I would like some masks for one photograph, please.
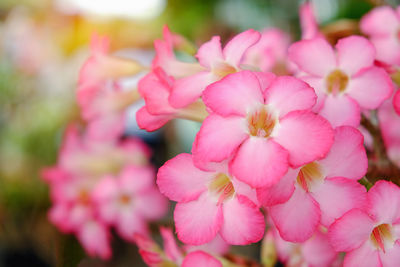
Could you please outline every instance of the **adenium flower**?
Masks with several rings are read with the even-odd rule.
[[[257,189],[257,195],[259,200],[263,205],[270,206],[269,213],[281,236],[284,240],[294,242],[303,242],[310,238],[320,224],[327,227],[346,212],[353,208],[362,206],[365,201],[365,188],[356,181],[367,173],[368,163],[366,154],[363,144],[363,135],[353,127],[343,126],[335,129],[335,140],[329,152],[325,158],[311,162],[298,169],[290,169],[284,177],[275,186]],[[302,223],[298,224],[300,219]]]
[[[207,172],[194,167],[191,154],[181,154],[166,162],[159,170],[157,176],[157,183],[161,192],[171,200],[178,202],[174,212],[174,219],[178,238],[185,243],[192,245],[200,245],[211,241],[219,233],[228,244],[243,245],[257,242],[263,237],[265,225],[264,218],[257,205],[256,192],[247,185],[235,179],[229,171],[227,163],[215,164]]]
[[[293,77],[286,76],[276,77],[271,73],[255,73],[248,71],[243,71],[230,75],[206,88],[203,96],[203,100],[211,113],[204,121],[194,143],[192,151],[195,164],[202,168],[210,162],[220,162],[229,158],[233,158],[230,162],[230,171],[237,179],[254,187],[270,186],[278,182],[288,170],[289,166],[296,167],[324,157],[329,150],[333,142],[333,131],[329,123],[323,118],[310,111],[316,100],[316,96],[312,88],[305,83]]]
[[[93,191],[93,198],[101,220],[105,221],[107,224],[115,226],[119,234],[128,241],[134,241],[134,233],[147,233],[147,221],[156,220],[162,217],[167,212],[167,201],[160,193],[155,186],[154,179],[155,175],[154,170],[150,167],[138,167],[128,165],[122,171],[118,177],[106,176],[97,184]]]
[[[203,44],[199,49],[196,56],[200,64],[204,69],[197,73],[178,80],[176,82],[169,98],[171,105],[177,108],[184,107],[198,99],[201,95],[204,89],[210,84],[219,80],[227,75],[241,70],[240,66],[246,52],[250,47],[258,42],[260,38],[260,33],[251,29],[237,35],[225,45],[224,49],[221,48],[220,37],[215,35],[210,41]]]
[[[376,57],[377,59],[389,64],[400,65],[400,37],[399,33],[400,23],[400,9],[398,8],[394,9],[389,6],[382,6],[375,8],[363,17],[360,22],[361,31],[369,36],[371,41],[375,47],[377,52]]]
[[[369,110],[377,108],[385,99],[389,98],[393,90],[392,82],[389,76],[384,70],[373,65],[375,57],[375,50],[372,44],[365,38],[358,36],[352,36],[339,40],[336,46],[337,54],[326,40],[318,38],[296,42],[289,49],[289,58],[297,65],[301,72],[298,77],[305,81],[313,87],[318,97],[317,104],[312,109],[329,120],[333,127],[345,125],[357,127],[360,122],[360,116],[361,108]]]
[[[170,120],[174,118],[182,118],[201,121],[208,115],[203,103],[199,101],[193,103],[185,107],[177,109],[171,106],[168,99],[173,89],[175,81],[173,77],[167,75],[164,70],[160,68],[156,68],[140,80],[138,84],[138,89],[145,101],[145,106],[140,109],[136,114],[137,123],[142,129],[146,129],[148,131],[153,131],[158,129],[168,122]]]
[[[381,180],[377,182],[367,193],[367,204],[365,208],[356,208],[348,212],[333,223],[329,229],[328,235],[331,243],[335,250],[347,252],[344,261],[344,266],[363,266],[367,267],[371,266],[397,266],[400,261],[400,238],[399,234],[400,220],[400,191],[399,187],[390,182]]]

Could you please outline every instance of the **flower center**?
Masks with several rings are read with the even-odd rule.
[[[370,239],[375,247],[378,249],[382,249],[382,250],[385,254],[385,247],[388,248],[392,247],[394,245],[394,241],[395,241],[391,231],[391,226],[388,224],[382,224],[374,228],[370,236]]]
[[[309,192],[313,185],[314,185],[322,181],[324,177],[320,167],[317,163],[313,162],[302,167],[299,172],[297,178],[297,183],[307,192]]]
[[[221,78],[225,77],[226,75],[231,74],[237,72],[236,68],[229,64],[224,62],[220,62],[213,67],[212,72],[217,76]]]
[[[327,89],[328,93],[336,94],[340,92],[344,92],[347,86],[349,81],[349,77],[346,74],[339,70],[334,70],[328,75],[326,79]]]
[[[119,198],[119,201],[122,205],[126,205],[130,203],[131,202],[131,198],[130,196],[126,194],[122,194]]]
[[[249,115],[247,119],[249,132],[252,136],[262,137],[266,138],[270,136],[272,133],[277,121],[273,115],[268,110],[264,108],[261,109]]]
[[[218,173],[212,181],[209,186],[209,190],[212,192],[216,193],[219,197],[218,198],[218,204],[222,203],[224,201],[229,198],[234,197],[233,196],[235,192],[233,185],[230,179],[226,174],[222,173]]]
[[[81,189],[78,195],[77,201],[81,204],[85,206],[89,205],[90,203],[90,197],[88,191],[85,189]]]

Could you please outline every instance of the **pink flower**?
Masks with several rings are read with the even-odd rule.
[[[400,220],[400,189],[395,185],[390,182],[384,181],[379,181],[367,192],[367,204],[366,208],[354,209],[348,212],[339,219],[334,222],[329,229],[328,235],[334,250],[347,252],[344,261],[344,266],[397,266],[400,261],[400,238],[399,234]]]
[[[313,110],[328,119],[334,127],[345,125],[357,127],[360,122],[360,108],[371,110],[377,108],[385,99],[389,98],[392,92],[393,88],[392,82],[389,76],[383,69],[373,66],[375,55],[375,50],[372,44],[365,38],[358,36],[352,36],[339,40],[336,46],[337,55],[326,40],[319,38],[308,40],[303,40],[292,45],[289,49],[289,57],[299,68],[303,73],[299,76],[314,88],[318,97],[317,103]]]
[[[78,239],[88,253],[92,257],[97,255],[106,260],[111,258],[112,252],[109,243],[110,235],[106,226],[103,224],[95,220],[86,222],[78,231],[77,234]]]
[[[203,168],[208,162],[218,162],[233,157],[230,163],[230,169],[233,176],[242,181],[254,187],[268,186],[277,183],[287,172],[289,165],[297,167],[325,156],[333,141],[333,132],[329,123],[323,118],[311,112],[316,96],[313,90],[305,83],[293,77],[286,76],[276,77],[270,73],[255,73],[248,71],[242,71],[228,76],[208,87],[203,94],[203,101],[212,113],[205,120],[196,138],[192,151],[196,165]]]
[[[174,217],[177,234],[179,239],[185,243],[192,245],[200,245],[211,241],[219,233],[228,244],[243,245],[259,241],[263,236],[265,224],[264,217],[255,203],[256,199],[255,191],[245,184],[238,181],[230,174],[226,163],[217,164],[207,171],[203,171],[195,167],[190,154],[181,154],[166,162],[159,170],[157,177],[157,183],[161,192],[170,199],[178,202],[175,208]]]
[[[176,82],[169,98],[171,105],[177,108],[184,107],[198,99],[206,87],[214,82],[219,80],[227,75],[241,70],[240,65],[242,62],[246,51],[260,39],[260,33],[251,29],[237,35],[225,45],[224,49],[221,48],[220,37],[215,35],[209,42],[203,44],[199,49],[196,55],[200,65],[205,69],[197,73],[178,80]]]
[[[363,144],[363,136],[356,129],[346,126],[335,128],[335,140],[330,151],[324,159],[314,161],[296,170],[290,169],[284,177],[273,187],[257,189],[258,200],[264,205],[270,206],[269,213],[281,236],[284,240],[294,242],[303,242],[312,236],[319,224],[327,227],[346,212],[353,208],[362,206],[365,201],[365,188],[356,181],[367,173],[368,163],[366,154]]]
[[[146,129],[148,131],[153,131],[159,129],[170,120],[176,118],[183,118],[202,121],[207,114],[203,104],[200,102],[195,102],[186,107],[177,109],[171,106],[168,99],[172,92],[175,81],[173,77],[167,75],[163,69],[159,68],[156,68],[140,80],[138,84],[138,90],[144,99],[146,104],[136,114],[137,123],[142,129]]]
[[[188,254],[183,261],[182,266],[183,267],[202,267],[206,266],[211,267],[221,267],[223,266],[221,262],[209,254],[203,251],[195,251]]]
[[[154,180],[155,174],[153,169],[149,167],[144,167],[126,166],[118,177],[106,176],[97,184],[92,194],[97,209],[99,213],[99,217],[108,224],[115,226],[119,234],[128,241],[134,241],[134,233],[147,233],[147,222],[161,218],[167,212],[167,201],[159,192],[155,186]]]
[[[395,110],[400,117],[400,90],[398,90],[395,94],[393,98],[393,105]]]
[[[375,47],[377,52],[376,58],[387,63],[395,65],[400,65],[400,44],[399,40],[400,16],[400,11],[398,7],[396,10],[388,6],[382,6],[373,9],[361,19],[360,25],[361,31],[365,34],[369,35],[371,41]]]
[[[272,243],[272,244],[276,250],[279,261],[288,266],[298,266],[321,267],[332,267],[338,259],[338,254],[329,243],[326,231],[321,227],[317,230],[311,238],[302,243],[294,243],[283,240],[275,228],[271,227],[268,231],[263,241],[263,247],[266,248]]]
[[[261,71],[266,72],[268,71],[281,73],[287,71],[286,60],[287,62],[287,50],[289,46],[290,42],[290,38],[288,34],[277,28],[270,28],[262,31],[260,40],[246,51],[243,62],[243,65],[247,65],[253,67],[258,67]]]

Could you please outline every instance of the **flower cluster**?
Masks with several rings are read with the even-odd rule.
[[[138,93],[121,90],[115,80],[123,76],[132,75],[141,69],[139,65],[109,58],[104,40],[97,39],[92,56],[83,68],[78,97],[85,118],[89,123],[87,135],[79,138],[76,132],[64,146],[58,167],[50,172],[53,195],[56,204],[51,213],[51,219],[63,229],[77,231],[76,222],[94,222],[93,215],[107,225],[114,225],[122,236],[137,243],[144,261],[150,266],[247,266],[242,262],[230,262],[215,251],[203,250],[218,238],[230,245],[246,245],[263,240],[263,262],[267,267],[274,255],[289,266],[396,266],[400,260],[400,188],[395,184],[400,184],[400,92],[395,78],[400,75],[399,44],[399,12],[387,7],[376,8],[362,18],[360,25],[362,32],[368,36],[351,35],[335,40],[320,30],[311,5],[308,1],[300,9],[302,40],[290,44],[289,35],[275,28],[260,32],[250,29],[235,36],[222,47],[220,36],[215,36],[199,47],[191,62],[181,60],[174,52],[188,45],[186,39],[164,28],[163,38],[154,42],[156,54],[149,71],[139,82],[137,91],[146,103],[136,114],[138,126],[149,131],[157,130],[175,117],[201,122],[201,127],[194,140],[191,153],[180,154],[169,160],[158,170],[156,183],[161,194],[177,203],[174,210],[174,223],[178,239],[189,246],[196,246],[195,250],[179,249],[169,229],[161,228],[165,245],[164,252],[145,232],[146,219],[156,219],[163,212],[165,203],[152,185],[151,169],[133,159],[146,158],[143,148],[135,141],[125,146],[115,140],[115,136],[121,133],[120,120],[125,107],[138,97]],[[73,195],[68,202],[62,201],[67,187],[63,181],[68,181],[69,186],[90,188],[90,202],[87,194]],[[127,156],[115,157],[103,151],[111,138],[114,150]],[[137,199],[129,214],[123,207],[133,194]],[[94,203],[90,214],[80,206]],[[140,207],[144,202],[152,206],[151,212]],[[84,244],[90,239],[86,232],[81,239]],[[95,177],[91,179],[69,179],[73,177]],[[116,173],[114,159],[120,159]],[[126,153],[126,146],[137,151]],[[83,139],[90,144],[78,145]],[[94,145],[100,138],[101,148]]]
[[[50,221],[56,225],[62,232],[75,234],[79,241],[90,255],[107,259],[111,257],[110,236],[110,228],[114,227],[118,234],[127,241],[135,243],[135,234],[149,235],[148,222],[157,220],[166,214],[168,205],[167,201],[160,193],[155,184],[155,170],[150,163],[151,152],[148,146],[138,138],[124,137],[126,108],[137,100],[139,95],[137,90],[123,90],[117,83],[117,77],[135,74],[140,70],[140,66],[135,62],[115,57],[107,54],[109,42],[107,38],[101,38],[96,35],[92,39],[91,55],[82,68],[77,93],[77,99],[82,112],[82,117],[87,123],[85,128],[77,124],[72,124],[66,129],[56,165],[43,170],[42,175],[50,187],[50,192],[53,203],[49,213]]]

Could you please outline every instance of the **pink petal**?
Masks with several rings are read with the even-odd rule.
[[[333,266],[333,262],[338,254],[332,247],[329,242],[328,238],[326,234],[321,233],[321,231],[316,231],[313,237],[303,243],[302,248],[303,255],[306,262],[311,266],[327,266],[325,267]]]
[[[269,86],[270,88],[271,83],[276,79],[276,75],[274,73],[270,72],[263,72],[255,71],[257,72],[252,72],[258,79],[261,87],[261,91],[264,92]]]
[[[203,93],[203,100],[207,107],[218,114],[223,116],[236,115],[246,116],[247,112],[255,107],[255,106],[264,104],[264,100],[259,80],[256,75],[249,71],[242,71],[227,76],[221,80],[210,85]]]
[[[257,242],[263,238],[265,226],[265,220],[263,214],[259,210],[254,203],[250,201],[246,196],[237,195],[232,199],[223,203],[223,222],[220,233],[223,239],[228,243],[234,245],[245,245]]]
[[[328,95],[325,100],[324,105],[320,111],[319,114],[328,120],[334,128],[347,125],[348,126],[358,127],[360,123],[360,108],[357,102],[351,98],[345,95],[341,95],[337,96]]]
[[[222,267],[222,266],[221,262],[207,253],[206,253],[202,251],[195,251],[188,254],[183,261],[182,266],[183,267],[206,267],[204,266],[211,267]]]
[[[182,108],[196,101],[202,94],[205,88],[210,84],[218,80],[213,75],[213,74],[207,71],[203,71],[193,75],[183,78],[176,80],[175,85],[174,83],[173,89],[169,97],[169,101],[172,106],[176,108]]]
[[[161,225],[160,229],[160,233],[162,237],[164,246],[164,249],[167,256],[175,262],[179,260],[183,257],[182,253],[178,246],[171,228],[163,227]]]
[[[391,95],[393,91],[393,83],[389,76],[383,69],[376,67],[372,67],[365,70],[358,74],[350,80],[346,93],[355,100],[357,101],[362,108],[370,109],[374,109],[381,105],[384,100],[388,99]]]
[[[289,59],[295,63],[301,70],[307,73],[321,77],[323,77],[330,72],[336,68],[336,62],[335,55],[333,49],[327,41],[321,38],[317,38],[309,40],[304,40],[297,42],[293,44],[289,47]]]
[[[321,223],[327,227],[344,214],[354,208],[359,208],[365,206],[366,198],[366,188],[356,181],[340,177],[335,178],[325,179],[324,183],[317,188],[312,194],[315,200],[319,203],[321,211]]]
[[[375,47],[377,52],[376,59],[384,62],[390,64],[399,65],[400,61],[400,45],[396,37],[392,36],[394,37],[376,38],[371,38],[370,41],[372,42]]]
[[[356,73],[363,68],[372,66],[375,58],[375,49],[373,45],[365,38],[360,36],[351,36],[346,38],[340,39],[336,45],[338,62],[338,67],[350,76],[352,76]]]
[[[165,215],[168,210],[168,201],[160,192],[156,187],[155,187],[135,196],[135,208],[140,215],[144,218],[148,220],[156,220],[161,218]]]
[[[327,156],[318,162],[323,168],[326,177],[344,177],[356,180],[361,179],[366,174],[368,167],[368,160],[365,149],[363,145],[363,135],[356,129],[349,126],[343,126],[335,128],[335,140]]]
[[[282,238],[287,241],[294,242],[303,242],[310,238],[315,231],[320,221],[320,209],[318,203],[307,193],[303,190],[296,188],[291,198],[285,203],[270,207],[270,215],[274,222]]]
[[[79,230],[78,234],[78,238],[81,243],[90,256],[99,256],[103,259],[109,259],[111,256],[111,249],[109,243],[109,235],[104,225],[99,224],[96,222],[92,221],[87,223]]]
[[[174,219],[178,238],[183,242],[192,245],[200,245],[208,242],[212,240],[220,229],[223,221],[222,205],[217,205],[213,199],[209,197],[207,193],[203,193],[197,200],[185,203],[178,203],[175,208],[174,215]]]
[[[121,209],[118,219],[115,223],[116,225],[116,229],[118,232],[120,236],[129,241],[134,242],[134,235],[137,233],[145,235],[148,234],[147,224],[146,224],[145,220],[134,211],[130,209]]]
[[[243,57],[244,53],[253,45],[258,42],[261,37],[260,33],[252,29],[250,29],[237,35],[231,40],[227,43],[223,50],[223,54],[227,62],[234,66],[239,66]]]
[[[400,90],[398,90],[395,94],[393,100],[393,105],[395,110],[400,117]]]
[[[387,249],[385,252],[386,253],[380,253],[380,257],[382,264],[382,266],[388,266],[395,267],[399,265],[400,259],[400,246],[399,241],[397,241],[392,248]]]
[[[345,214],[331,225],[329,229],[328,236],[332,245],[336,251],[342,251],[347,252],[356,249],[361,246],[364,242],[368,240],[372,231],[374,227],[375,222],[363,211],[359,209],[353,209]]]
[[[196,165],[196,161],[214,161],[219,162],[229,157],[246,138],[248,138],[247,129],[244,118],[235,116],[230,116],[225,118],[215,114],[211,114],[205,119],[201,128],[196,137],[195,146],[194,145],[192,151]]]
[[[374,9],[362,18],[360,25],[362,32],[374,36],[386,36],[396,32],[399,26],[399,21],[397,16],[395,12],[392,7],[386,6],[381,6]]]
[[[334,133],[328,121],[321,117],[311,112],[305,111],[293,111],[280,120],[280,126],[274,138],[275,141],[289,151],[289,162],[294,168],[324,157],[328,152],[333,142],[334,137]]]
[[[394,184],[390,182],[381,180],[381,181],[376,182],[374,186],[368,191],[368,211],[376,221],[387,223],[391,224],[395,222],[400,219],[400,188]]]
[[[162,194],[163,194],[173,201],[181,202],[185,202],[194,200],[207,189],[206,185],[209,180],[213,178],[213,173],[201,171],[193,165],[192,156],[189,154],[183,153],[167,161],[159,170],[157,176],[157,184]]]
[[[376,267],[391,266],[389,265],[382,265],[381,261],[379,257],[379,252],[367,241],[366,241],[360,247],[349,252],[345,255],[343,266],[355,266],[372,267]]]
[[[211,40],[203,44],[198,50],[196,57],[199,61],[200,64],[208,69],[212,68],[214,62],[218,61],[222,61],[224,60],[222,52],[221,44],[219,36],[213,36]]]
[[[262,138],[254,137],[249,137],[240,147],[230,166],[232,174],[238,179],[248,184],[253,187],[257,187],[270,186],[277,183],[287,171],[288,167],[288,155],[287,151],[274,141]]]
[[[136,112],[136,118],[138,126],[142,129],[144,129],[151,132],[157,130],[163,126],[170,120],[174,118],[174,116],[172,115],[152,115],[148,112],[146,107],[145,106],[141,108]]]
[[[265,103],[272,106],[274,110],[276,109],[279,113],[279,117],[281,118],[291,111],[298,110],[304,110],[311,109],[316,102],[317,97],[313,89],[309,85],[302,81],[296,78],[289,76],[280,76],[275,79],[270,86],[264,93],[265,99]]]
[[[283,203],[287,201],[292,195],[295,188],[294,183],[296,179],[298,174],[298,170],[293,169],[289,168],[287,173],[280,179],[278,183],[270,187],[257,188],[257,197],[261,204],[265,206],[270,206]]]
[[[325,100],[326,96],[326,90],[325,79],[319,77],[309,76],[302,76],[300,78],[311,86],[314,90],[317,97],[316,103],[312,109],[313,111],[318,113],[321,109]]]

